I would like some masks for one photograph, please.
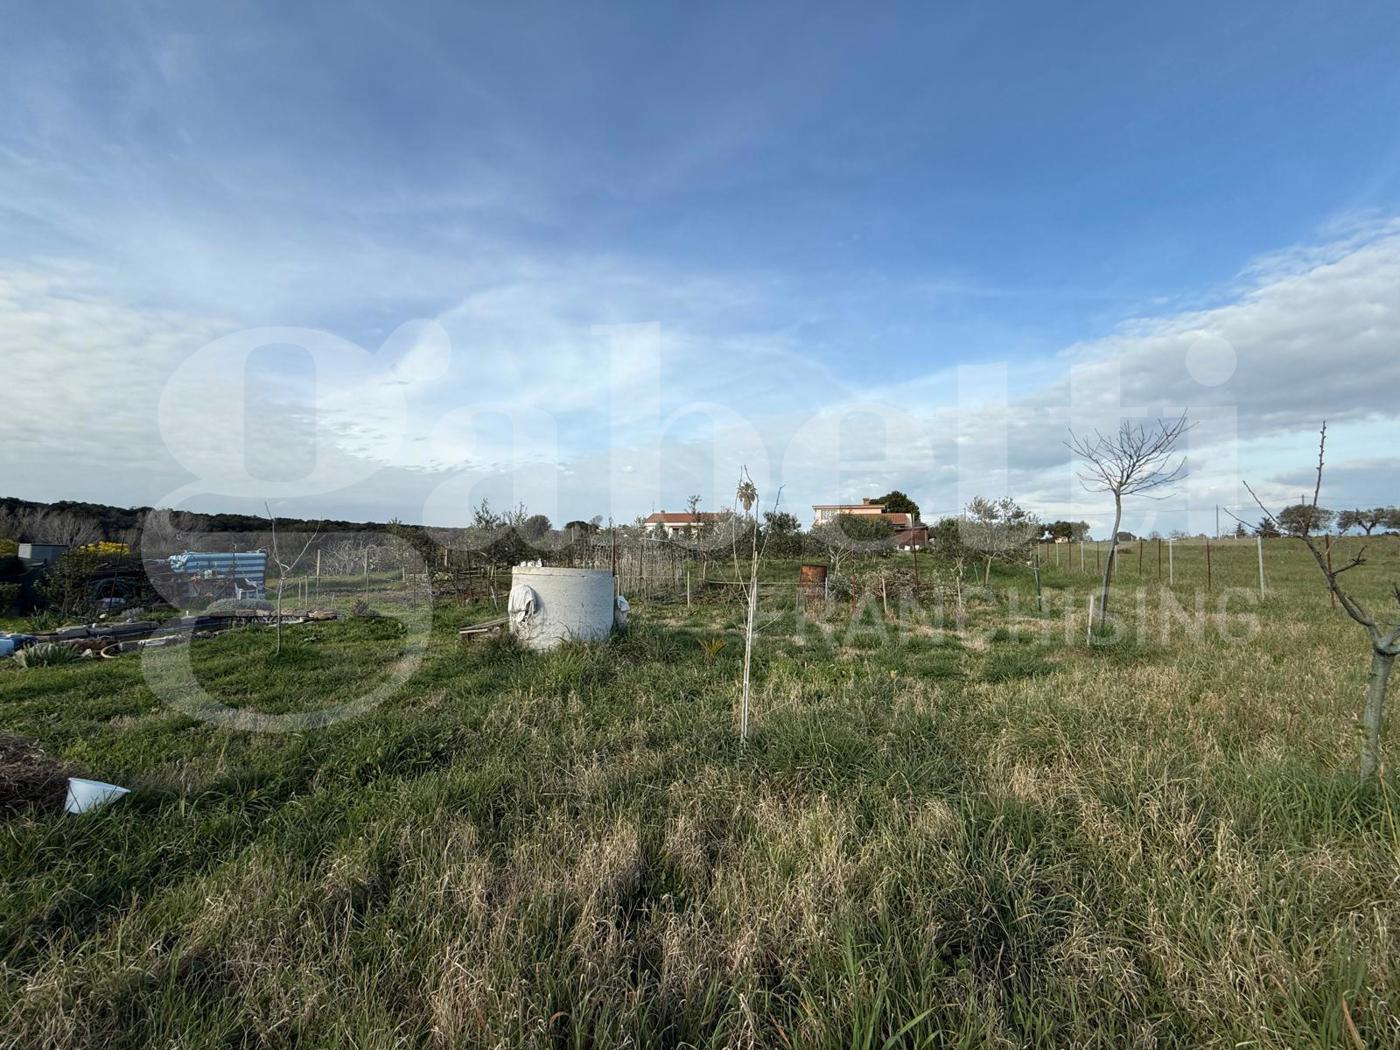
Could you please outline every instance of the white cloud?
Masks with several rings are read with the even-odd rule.
[[[1114,424],[1126,405],[1148,415],[1188,409],[1207,426],[1194,437],[1190,497],[1151,508],[1164,529],[1222,503],[1240,505],[1240,474],[1289,492],[1323,417],[1336,433],[1334,477],[1355,502],[1380,501],[1400,412],[1400,230],[1377,222],[1367,236],[1280,253],[1247,269],[1233,299],[1212,308],[1126,322],[1110,337],[1074,346],[1026,371],[1008,362],[1008,397],[966,392],[967,373],[943,367],[900,383],[849,383],[802,354],[779,324],[785,305],[774,283],[741,276],[719,279],[630,267],[617,260],[535,266],[519,263],[492,284],[479,284],[437,321],[397,331],[368,368],[328,377],[315,393],[268,378],[249,416],[279,437],[262,453],[290,469],[307,458],[307,443],[332,438],[340,452],[379,468],[372,481],[294,510],[335,515],[348,506],[416,519],[430,502],[440,524],[476,492],[508,502],[513,487],[573,518],[611,510],[624,519],[702,492],[709,506],[724,504],[739,461],[747,463],[768,493],[782,482],[789,506],[904,488],[929,510],[950,511],[972,493],[959,491],[958,465],[980,456],[971,485],[998,477],[995,450],[1006,441],[1005,489],[1043,513],[1093,517],[1098,505],[1077,492],[1063,439],[1068,425]],[[0,423],[5,448],[21,450],[6,471],[16,495],[146,502],[184,481],[154,425],[158,394],[186,356],[233,326],[223,320],[125,304],[98,292],[94,272],[53,265],[0,272],[0,329],[7,373],[25,378]],[[388,389],[407,406],[406,429],[384,411],[378,393]],[[661,435],[659,426],[685,405],[699,408]],[[313,427],[307,414],[315,405],[330,417]],[[871,409],[885,424],[872,437]]]
[[[112,301],[93,289],[91,274],[79,268],[53,266],[40,269],[0,271],[0,344],[7,381],[6,410],[0,414],[0,442],[29,459],[60,454],[93,459],[95,469],[104,469],[126,452],[138,461],[162,453],[154,425],[155,398],[178,359],[222,331],[221,322],[160,310],[142,310]]]

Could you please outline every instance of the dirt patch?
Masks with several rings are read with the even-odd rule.
[[[6,819],[25,809],[48,810],[60,808],[65,801],[68,777],[75,774],[74,770],[44,753],[36,744],[22,737],[0,734],[0,820]]]

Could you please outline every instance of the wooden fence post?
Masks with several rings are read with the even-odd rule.
[[[1038,545],[1034,552],[1034,576],[1035,582],[1038,612],[1043,613],[1044,609],[1041,586]]]

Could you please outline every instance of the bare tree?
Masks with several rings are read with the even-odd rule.
[[[45,541],[64,544],[72,547],[80,547],[101,541],[103,537],[102,527],[93,520],[73,511],[50,511],[46,518],[45,532],[51,538]]]
[[[309,549],[319,536],[319,530],[311,534],[295,558],[289,563],[283,562],[280,557],[277,537],[276,518],[272,513],[269,506],[265,501],[265,509],[271,525],[271,557],[278,570],[277,586],[274,655],[280,655],[282,629],[282,602],[286,576],[293,571]]]
[[[1400,654],[1400,622],[1385,622],[1374,616],[1360,600],[1340,586],[1339,579],[1345,572],[1364,564],[1365,545],[1350,561],[1338,568],[1333,568],[1330,550],[1330,536],[1327,546],[1320,547],[1308,528],[1304,527],[1298,535],[1314,558],[1332,595],[1350,617],[1366,630],[1372,649],[1372,654],[1363,722],[1364,736],[1360,758],[1360,773],[1363,779],[1375,777],[1379,767],[1380,740],[1388,682],[1396,659]],[[1321,429],[1314,491],[1310,506],[1317,510],[1323,475],[1326,431],[1325,422]],[[1278,520],[1246,483],[1246,487],[1269,521],[1278,526]],[[1400,604],[1400,584],[1392,583],[1393,596]],[[1316,519],[1312,516],[1304,516],[1305,523]]]
[[[0,535],[19,541],[80,547],[103,539],[102,528],[93,520],[73,511],[41,507],[23,507],[4,513],[4,520],[0,524]]]
[[[756,629],[755,625],[758,608],[759,569],[770,534],[759,529],[757,515],[749,515],[752,526],[750,538],[751,548],[750,577],[748,582],[742,688],[740,716],[740,743],[747,742],[751,689],[751,659]],[[758,501],[758,492],[750,477],[746,467],[742,467],[738,495],[747,514]],[[781,496],[781,486],[774,500],[773,513],[777,512]]]
[[[16,542],[23,540],[21,514],[16,510],[11,510],[0,505],[0,539],[8,540]]]
[[[1104,564],[1099,599],[1099,623],[1106,623],[1111,579],[1116,558],[1124,497],[1139,495],[1160,499],[1155,493],[1185,477],[1185,457],[1173,463],[1178,439],[1190,429],[1185,412],[1175,421],[1158,420],[1149,428],[1123,419],[1116,434],[1105,435],[1096,428],[1091,435],[1075,435],[1072,431],[1066,445],[1085,465],[1078,477],[1086,490],[1113,493],[1115,515],[1110,537],[1110,553]]]
[[[183,528],[174,511],[168,508],[156,508],[148,512],[142,523],[140,533],[140,542],[143,556],[148,557],[164,556],[189,548],[192,538],[188,531]]]

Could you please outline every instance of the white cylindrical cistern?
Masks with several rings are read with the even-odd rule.
[[[615,596],[614,576],[610,571],[522,564],[512,568],[512,583],[508,604],[509,629],[528,649],[548,650],[567,641],[590,641],[605,638],[619,620],[622,599]]]

